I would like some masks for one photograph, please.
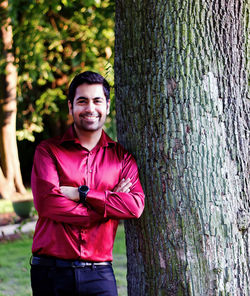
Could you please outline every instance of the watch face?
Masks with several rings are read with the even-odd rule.
[[[87,192],[89,190],[88,186],[84,185],[83,186],[79,186],[81,187],[79,188],[81,192]]]

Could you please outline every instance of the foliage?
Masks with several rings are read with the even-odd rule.
[[[31,141],[35,141],[34,132],[44,132],[44,137],[52,136],[61,133],[69,122],[66,98],[68,85],[74,76],[84,70],[94,70],[107,77],[113,86],[113,74],[112,67],[113,63],[114,33],[114,0],[77,0],[56,0],[52,1],[44,0],[23,0],[17,1],[9,0],[11,18],[13,23],[13,34],[16,63],[18,70],[18,100],[17,135],[19,140],[27,139]],[[109,121],[107,127],[111,132],[110,136],[115,137],[115,129]],[[110,117],[114,117],[113,109]]]

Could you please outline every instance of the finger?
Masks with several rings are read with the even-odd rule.
[[[126,182],[127,181],[123,178],[114,188],[113,191],[117,191],[116,192],[120,191],[120,190]]]
[[[125,189],[127,188],[124,189],[120,192],[125,193],[129,193],[130,192],[130,188]]]
[[[131,185],[132,187],[132,183],[128,182],[130,183],[128,183],[125,185],[119,188],[118,188],[117,192],[129,192],[130,190]]]
[[[132,186],[132,183],[130,182],[128,183],[124,186],[123,186],[121,190],[122,192],[126,192],[126,193],[130,191],[130,187]]]
[[[122,191],[127,190],[125,189],[126,187],[127,186],[122,186],[124,185],[120,186],[117,188],[117,192],[124,192]]]
[[[130,178],[126,179],[122,179],[122,181],[118,184],[120,188],[122,188],[126,186],[130,183]]]

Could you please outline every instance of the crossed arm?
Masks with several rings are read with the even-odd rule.
[[[129,178],[126,179],[124,178],[116,185],[112,191],[107,190],[103,192],[96,190],[90,190],[87,195],[86,201],[88,205],[90,205],[92,209],[106,218],[106,217],[118,219],[139,218],[143,210],[144,206],[144,196],[138,176],[133,181]],[[75,202],[79,201],[79,196],[78,187],[65,186],[61,186],[60,189],[62,193],[67,199]]]
[[[64,195],[67,198],[74,201],[79,201],[79,196],[78,187],[66,186],[60,186],[61,191]],[[119,192],[128,193],[130,192],[130,188],[132,185],[130,178],[126,179],[123,178],[115,187],[113,190],[113,192]]]
[[[121,181],[111,190],[99,191],[92,188],[89,192],[86,201],[91,206],[87,208],[79,203],[75,202],[79,200],[78,185],[74,183],[75,187],[67,186],[60,186],[60,181],[57,168],[55,161],[46,147],[40,145],[36,151],[32,173],[32,182],[31,182],[34,199],[34,203],[40,217],[47,218],[60,222],[78,225],[95,223],[104,219],[110,218],[119,219],[138,218],[142,213],[144,206],[144,194],[139,179],[137,167],[133,158],[129,157],[126,159],[121,176]]]

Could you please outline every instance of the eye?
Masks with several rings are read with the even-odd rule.
[[[86,104],[87,103],[87,99],[83,98],[79,98],[76,103],[79,104]]]
[[[101,98],[95,98],[94,102],[97,104],[101,104],[103,101],[103,99]]]

